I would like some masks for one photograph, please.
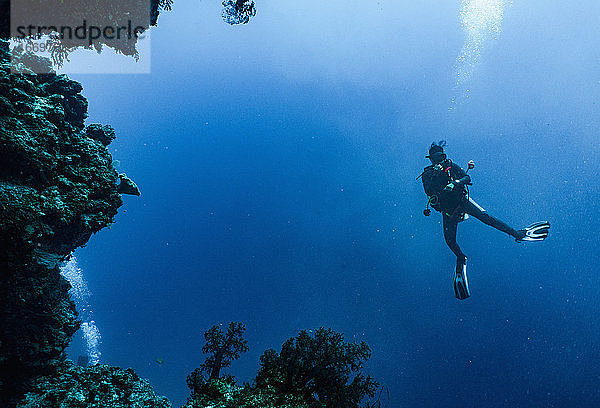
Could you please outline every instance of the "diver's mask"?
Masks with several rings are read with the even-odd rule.
[[[425,157],[429,159],[430,159],[433,164],[437,164],[443,162],[446,158],[447,157],[446,154],[441,151],[437,152],[435,152],[430,154]]]

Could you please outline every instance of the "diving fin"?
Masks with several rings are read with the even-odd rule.
[[[453,281],[454,287],[455,297],[460,300],[467,299],[470,295],[467,276],[466,257],[462,259],[461,258],[457,259],[456,268]]]
[[[537,222],[519,231],[523,236],[516,238],[516,242],[525,242],[542,241],[548,236],[550,225],[548,221],[540,221],[542,222]]]

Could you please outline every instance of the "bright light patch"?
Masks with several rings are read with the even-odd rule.
[[[455,86],[457,95],[452,99],[452,110],[456,103],[457,99],[462,97],[469,98],[468,82],[471,78],[476,67],[480,63],[482,51],[486,43],[491,39],[495,39],[501,31],[502,22],[504,17],[504,10],[511,2],[507,0],[462,0],[462,5],[460,13],[460,21],[466,36],[464,44],[456,64],[456,79]]]

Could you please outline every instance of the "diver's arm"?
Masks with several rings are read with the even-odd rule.
[[[453,163],[452,165],[451,174],[453,178],[443,190],[452,190],[457,186],[462,188],[463,186],[471,184],[471,179],[467,172],[465,171],[459,166]]]
[[[468,174],[463,177],[454,181],[457,184],[461,186],[468,185],[472,184],[471,183],[471,179],[469,175]]]
[[[452,173],[454,177],[454,183],[455,183],[460,186],[469,185],[471,184],[471,179],[467,172],[464,170],[459,166],[454,163],[453,162],[452,167],[453,172]]]

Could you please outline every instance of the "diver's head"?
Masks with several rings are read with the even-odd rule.
[[[444,147],[446,146],[446,142],[443,140],[437,143],[435,142],[432,143],[429,149],[429,154],[425,157],[430,159],[433,165],[443,162],[446,158],[446,154],[444,152]]]

